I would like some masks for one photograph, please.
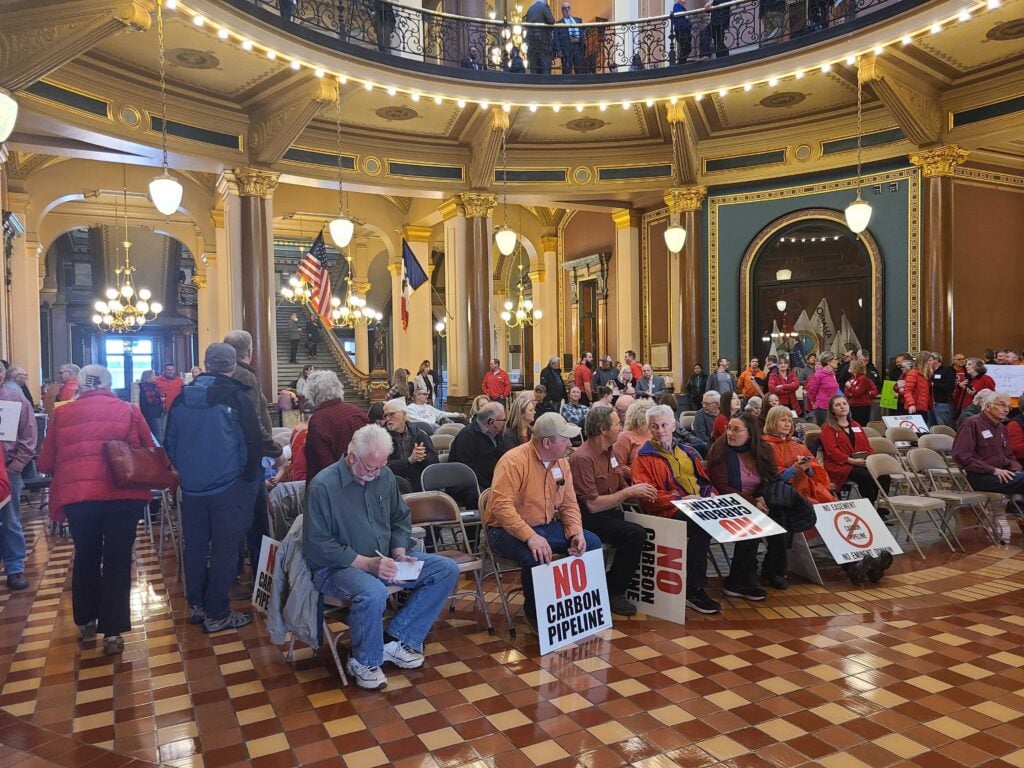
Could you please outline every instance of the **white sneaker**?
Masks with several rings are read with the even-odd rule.
[[[408,669],[414,669],[422,666],[425,658],[423,653],[414,650],[403,644],[398,641],[392,641],[385,644],[383,648],[383,653],[384,661],[388,661],[401,668]]]
[[[386,677],[379,666],[372,667],[368,667],[362,664],[353,658],[349,658],[346,664],[346,671],[352,677],[360,688],[371,690],[379,689],[385,686],[387,682]]]

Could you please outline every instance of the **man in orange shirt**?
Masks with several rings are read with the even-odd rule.
[[[155,378],[154,383],[159,391],[163,400],[164,414],[168,413],[175,399],[182,391],[184,384],[183,380],[177,374],[175,365],[172,363],[166,363],[163,368],[163,375]]]
[[[500,360],[496,358],[490,361],[489,370],[483,379],[481,392],[493,401],[499,402],[504,406],[511,391],[511,382],[508,373],[501,369]]]
[[[763,397],[765,392],[766,387],[767,375],[760,368],[759,358],[752,358],[749,363],[749,367],[740,374],[737,384],[737,388],[742,398],[746,400],[752,397]]]
[[[593,361],[593,353],[588,351],[583,353],[579,362],[574,371],[574,382],[584,396],[587,405],[593,401],[593,387],[592,383],[593,375],[592,367]]]
[[[553,553],[566,553],[577,556],[602,546],[597,535],[583,529],[569,462],[566,453],[573,439],[580,435],[580,428],[570,424],[558,413],[544,413],[534,424],[531,440],[505,453],[496,465],[489,502],[482,512],[489,543],[495,553],[520,564],[524,601],[524,611],[528,624],[536,631],[536,609],[531,569],[537,565],[551,562]]]

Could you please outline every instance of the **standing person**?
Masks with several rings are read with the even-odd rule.
[[[706,391],[715,391],[724,396],[736,390],[737,386],[737,382],[735,377],[729,370],[730,361],[726,358],[720,358],[717,362],[716,371],[709,375],[707,382],[707,386]]]
[[[0,508],[0,556],[3,562],[8,589],[15,591],[27,589],[29,583],[25,574],[26,545],[20,516],[20,498],[24,485],[23,472],[35,456],[37,444],[37,425],[31,405],[20,392],[0,386],[0,400],[18,404],[20,408],[16,439],[2,443],[6,471],[10,488],[10,501]],[[6,372],[0,364],[0,384],[6,376]]]
[[[880,391],[882,386],[882,379],[877,369],[872,362],[870,351],[866,349],[859,349],[856,354],[856,359],[863,363],[865,370],[865,374],[874,384],[877,390]]]
[[[614,367],[611,355],[605,355],[600,358],[598,369],[593,374],[592,381],[592,385],[595,389],[599,386],[616,387],[619,373]]]
[[[798,379],[802,387],[805,387],[817,368],[818,359],[816,354],[812,352],[806,356],[803,367],[796,369]]]
[[[584,74],[585,30],[579,26],[583,23],[581,18],[573,16],[571,12],[571,3],[563,2],[561,6],[562,17],[556,22],[555,35],[555,56],[561,58],[562,75]]]
[[[314,372],[315,368],[312,364],[307,364],[302,370],[294,385],[294,388],[299,399],[299,408],[303,409],[307,400],[307,390],[309,376]]]
[[[151,370],[145,370],[142,375],[139,387],[139,406],[142,414],[154,437],[162,440],[164,434],[165,418],[164,407],[161,394],[155,383],[155,373]]]
[[[825,460],[825,467],[836,489],[841,489],[849,481],[855,482],[860,496],[874,503],[878,495],[878,490],[866,466],[866,457],[874,452],[861,424],[850,418],[850,404],[844,396],[836,395],[830,400],[827,410],[826,420],[821,433],[821,446]]]
[[[707,388],[708,379],[708,375],[704,373],[702,365],[698,363],[693,366],[693,372],[686,385],[686,392],[689,398],[691,408],[696,410],[698,406],[702,401],[703,395]]]
[[[752,358],[749,363],[748,368],[741,373],[738,379],[737,388],[742,398],[748,400],[753,397],[763,397],[765,391],[767,379],[767,375],[760,367],[760,361],[756,358]]]
[[[353,436],[345,458],[324,469],[310,485],[303,529],[303,551],[317,591],[350,602],[351,653],[345,668],[361,689],[379,689],[388,682],[380,666],[386,662],[407,670],[423,666],[425,638],[460,578],[457,563],[440,555],[417,552],[412,549],[410,510],[403,500],[392,472],[386,467],[392,442],[386,431],[374,424],[361,427]],[[387,585],[398,583],[410,592],[407,600],[384,628],[384,615],[388,599]],[[397,582],[398,564],[418,561],[424,565],[414,581]]]
[[[502,369],[499,359],[495,358],[489,361],[489,370],[485,375],[480,390],[493,401],[506,405],[512,389],[510,378],[507,372]]]
[[[681,0],[675,0],[671,13],[670,19],[675,51],[675,65],[683,65],[689,57],[692,50],[692,23],[690,18],[686,13],[685,3]]]
[[[526,40],[528,47],[528,59],[531,73],[536,74],[546,75],[551,73],[552,52],[552,30],[541,26],[531,26],[526,28]],[[546,0],[535,0],[524,16],[523,21],[532,25],[554,25],[556,21]]]
[[[810,379],[806,387],[807,395],[807,407],[809,411],[814,411],[814,420],[819,426],[824,423],[829,402],[832,397],[839,393],[839,386],[836,375],[839,362],[838,358],[834,353],[824,352],[820,358],[821,367],[817,369]]]
[[[956,386],[956,372],[950,367],[944,366],[942,355],[938,353],[933,353],[930,360],[931,383],[933,402],[933,423],[952,427],[954,423],[951,404]]]
[[[386,399],[390,399],[401,398],[407,400],[411,400],[413,392],[413,384],[409,379],[409,373],[408,369],[400,367],[395,369],[392,375],[392,383],[386,394]]]
[[[305,326],[305,346],[308,360],[317,357],[319,336],[319,325],[315,316],[311,314],[307,320]]]
[[[643,373],[642,366],[637,359],[635,351],[628,349],[624,356],[625,360],[625,364],[629,366],[633,377],[634,384],[642,377]]]
[[[579,362],[574,370],[574,383],[580,390],[583,396],[583,402],[588,405],[593,401],[593,353],[588,351],[582,354]]]
[[[611,612],[625,617],[636,614],[636,608],[625,595],[634,573],[639,566],[645,537],[644,528],[638,524],[625,521],[621,505],[630,500],[654,501],[657,491],[647,483],[626,484],[612,451],[621,430],[618,414],[611,407],[594,406],[586,416],[586,438],[582,446],[573,452],[570,461],[577,501],[581,511],[583,527],[615,546],[615,556],[607,577]]]
[[[540,373],[540,383],[546,387],[545,406],[547,412],[556,411],[560,409],[562,402],[566,397],[567,393],[560,366],[560,359],[556,354],[549,358],[548,364]]]
[[[958,412],[962,412],[971,406],[977,394],[983,390],[996,391],[995,381],[987,373],[986,365],[980,358],[971,357],[966,359],[964,366],[965,377],[957,382],[957,391],[955,397]]]
[[[901,394],[901,401],[908,414],[919,414],[928,422],[931,418],[931,409],[933,403],[931,377],[931,353],[923,350],[919,354],[915,365],[907,372]]]
[[[344,402],[344,389],[334,371],[322,370],[311,374],[305,388],[307,401],[313,410],[309,423],[304,449],[306,465],[307,480],[311,480],[322,470],[340,459],[344,454],[354,433],[369,423],[368,416],[355,406]]]
[[[77,392],[78,385],[78,381],[77,377],[81,367],[71,363],[61,365],[59,372],[59,377],[61,384],[55,401],[59,402],[72,400]]]
[[[427,392],[428,402],[439,408],[441,407],[438,401],[437,375],[432,368],[430,360],[422,361],[414,381],[414,391],[421,390]]]
[[[304,334],[304,326],[300,321],[297,313],[293,312],[290,316],[288,323],[289,353],[289,363],[297,363],[297,357],[299,346]]]
[[[247,625],[253,620],[250,614],[230,610],[228,591],[238,572],[238,553],[253,522],[253,511],[257,485],[262,485],[260,424],[244,384],[232,376],[237,365],[236,349],[229,344],[215,343],[206,348],[204,364],[206,371],[187,387],[175,402],[168,417],[166,447],[180,478],[182,526],[184,537],[184,566],[190,623],[203,625],[205,632],[211,633]]]
[[[845,384],[844,391],[850,406],[852,418],[860,424],[867,424],[871,419],[871,410],[874,399],[877,395],[878,391],[874,383],[866,374],[866,367],[862,360],[856,359],[849,365],[850,377]]]
[[[150,490],[114,486],[104,447],[109,441],[123,441],[134,447],[152,447],[154,443],[147,422],[135,406],[122,400],[111,390],[111,373],[100,365],[87,365],[79,371],[78,398],[71,404],[54,412],[38,461],[40,470],[53,476],[50,491],[50,506],[53,513],[66,515],[75,547],[72,586],[73,614],[82,641],[92,641],[98,633],[104,635],[103,649],[106,655],[120,654],[124,649],[123,634],[131,630],[131,585],[132,553],[138,524],[151,497]]]
[[[176,368],[173,363],[166,363],[163,367],[162,375],[154,379],[154,383],[159,391],[163,402],[164,420],[166,426],[166,415],[169,411],[174,401],[182,391],[184,384],[182,378],[178,376]],[[157,437],[164,438],[163,433]]]
[[[729,56],[729,49],[725,37],[730,24],[731,8],[728,0],[708,0],[703,8],[710,11],[710,21],[708,32],[710,38],[709,51],[715,54],[716,59]]]
[[[798,416],[802,413],[802,407],[796,395],[797,391],[801,386],[797,375],[790,367],[789,357],[781,356],[775,369],[768,377],[766,391],[777,396],[780,404],[785,406]]]

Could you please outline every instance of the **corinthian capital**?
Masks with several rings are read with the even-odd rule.
[[[956,145],[951,144],[912,154],[908,157],[911,163],[921,168],[924,177],[931,177],[952,176],[958,166],[962,165],[968,158],[969,152]]]

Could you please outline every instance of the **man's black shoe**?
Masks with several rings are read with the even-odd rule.
[[[687,594],[686,601],[687,606],[703,614],[717,614],[721,612],[721,605],[716,601],[710,598],[704,589],[698,589]]]

